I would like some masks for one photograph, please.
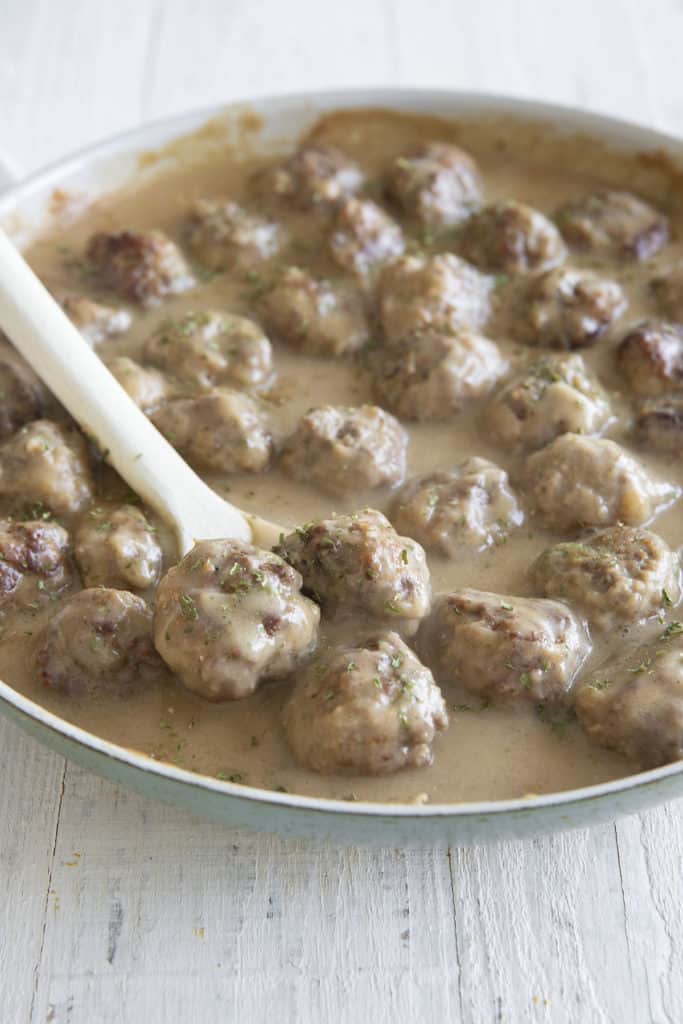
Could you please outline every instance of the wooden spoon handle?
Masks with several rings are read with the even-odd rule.
[[[89,346],[4,233],[0,228],[0,325],[18,350],[89,436],[94,439],[118,473],[145,502],[176,528],[183,553],[199,538],[220,536],[250,541],[251,531],[247,518],[236,508],[216,495],[192,470],[137,406]]]

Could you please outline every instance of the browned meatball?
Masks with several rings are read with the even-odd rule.
[[[149,412],[157,407],[171,395],[172,389],[170,382],[164,375],[154,368],[142,366],[126,356],[118,356],[106,361],[107,367],[135,403],[145,412]]]
[[[49,420],[37,420],[25,426],[16,434],[0,445],[0,496],[43,505],[59,515],[77,512],[92,499],[92,485],[85,442],[81,435]]]
[[[612,419],[608,397],[596,377],[589,371],[580,355],[551,355],[516,374],[497,393],[482,414],[482,426],[495,442],[507,448],[535,449],[547,444],[559,435],[569,432],[587,435],[601,433]]]
[[[250,319],[229,313],[207,310],[187,313],[178,319],[164,321],[146,343],[145,356],[149,361],[186,382],[202,389],[210,389],[215,385],[254,388],[266,385],[273,377],[272,352],[270,342],[259,325]]]
[[[344,201],[340,206],[335,219],[329,243],[332,257],[342,269],[363,277],[379,265],[401,254],[405,245],[400,227],[382,208],[370,200],[351,198]]]
[[[425,228],[438,231],[452,227],[463,221],[480,203],[482,187],[477,167],[471,156],[456,146],[441,142],[430,142],[420,146],[407,156],[400,156],[393,162],[388,181],[388,193],[408,215],[412,216]]]
[[[440,471],[412,478],[403,486],[393,504],[390,516],[397,530],[414,538],[427,548],[451,558],[468,551],[480,551],[504,541],[512,530],[523,523],[524,515],[510,486],[507,473],[496,465],[482,458],[470,457],[453,471]]]
[[[311,410],[303,416],[294,432],[284,444],[280,464],[283,471],[297,480],[310,483],[332,494],[342,495],[383,486],[392,486],[401,482],[405,475],[407,436],[400,424],[393,416],[376,406],[366,405],[358,407],[323,406]]]
[[[464,328],[454,335],[428,330],[393,346],[380,349],[373,360],[373,393],[381,404],[400,417],[411,420],[443,420],[460,411],[466,403],[487,394],[505,372],[508,365],[495,343]]]
[[[166,437],[193,465],[211,471],[230,473],[262,471],[266,468],[272,456],[274,443],[267,415],[253,398],[222,387],[195,397],[175,399],[160,407],[152,416],[153,422]]]
[[[579,721],[591,739],[602,746],[615,750],[627,757],[639,768],[652,768],[681,759],[683,755],[683,630],[680,623],[672,622],[662,632],[658,640],[640,647],[630,656],[602,669],[591,682],[577,691],[575,704]]]
[[[679,260],[662,272],[658,273],[650,282],[650,286],[660,308],[664,315],[676,321],[683,322],[683,261]]]
[[[546,447],[528,458],[525,477],[528,493],[535,503],[537,511],[546,523],[560,530],[613,525],[619,522],[635,526],[645,524],[665,505],[678,496],[679,491],[671,485],[650,478],[641,464],[623,448],[611,440],[585,437],[568,433],[562,435]]]
[[[356,775],[383,775],[408,767],[420,767],[433,763],[432,745],[436,732],[447,728],[448,717],[442,696],[431,675],[396,633],[389,632],[368,639],[357,646],[329,647],[310,663],[299,676],[283,712],[283,721],[289,744],[297,761],[305,767],[320,773],[344,773]]]
[[[89,344],[95,346],[109,338],[125,333],[131,325],[132,317],[128,311],[111,307],[94,301],[84,296],[73,295],[65,297],[62,303],[64,310]]]
[[[462,254],[475,265],[487,271],[515,274],[536,273],[549,270],[564,260],[566,251],[560,235],[553,223],[538,211],[514,200],[499,200],[483,208],[480,212],[473,214],[465,224],[460,243]]]
[[[210,700],[238,699],[252,694],[261,682],[289,674],[311,653],[317,642],[319,608],[300,593],[301,577],[295,570],[275,554],[231,540],[201,541],[164,576],[158,588],[154,621],[155,642],[159,653],[187,688]]]
[[[660,451],[679,454],[683,447],[683,393],[641,400],[636,407],[635,427],[638,439],[650,448]]]
[[[581,666],[590,652],[590,642],[585,627],[564,604],[555,601],[507,596],[470,589],[464,589],[437,597],[430,614],[422,623],[418,637],[418,648],[425,663],[431,667],[437,680],[442,683],[456,683],[486,700],[510,703],[521,701],[545,704],[562,704]]]
[[[134,506],[122,505],[113,507],[97,507],[89,511],[79,525],[75,536],[75,556],[86,587],[103,586],[138,589],[148,588],[158,581],[162,562],[162,551],[154,531],[143,512]]]
[[[284,161],[257,173],[253,181],[258,192],[292,202],[296,206],[304,209],[329,207],[357,191],[363,183],[363,175],[358,165],[336,147],[324,145],[304,145],[293,154]]]
[[[527,300],[514,327],[515,335],[527,343],[560,349],[575,349],[593,346],[626,309],[627,301],[619,284],[589,271],[570,267],[561,267],[550,271],[533,281],[528,293]]]
[[[139,232],[126,230],[112,233],[102,232],[95,234],[88,244],[86,255],[98,280],[105,286],[125,299],[139,303],[144,306],[158,305],[162,300],[192,288],[196,282],[177,246],[166,235],[158,231]]]
[[[51,599],[69,584],[71,575],[68,560],[69,536],[66,530],[58,524],[42,520],[17,522],[10,520],[0,520],[0,602],[5,603],[8,598],[22,605],[31,605]]]
[[[405,256],[391,264],[383,271],[379,285],[380,316],[386,344],[400,343],[407,337],[428,329],[452,333],[464,328],[478,329],[486,322],[490,311],[489,296],[493,280],[481,274],[473,267],[452,253],[429,256]]]
[[[293,347],[307,355],[338,356],[353,352],[363,347],[369,341],[369,328],[363,298],[357,290],[344,283],[316,279],[300,268],[292,266],[286,268],[272,287],[264,296],[260,307],[264,320],[276,339],[280,338]]]
[[[650,319],[637,325],[626,334],[617,351],[617,364],[633,390],[640,395],[659,395],[683,387],[683,325]]]
[[[619,525],[589,536],[581,541],[557,544],[543,552],[531,567],[530,575],[533,586],[547,596],[564,600],[590,620],[592,625],[602,630],[611,630],[622,625],[641,621],[661,613],[664,608],[679,601],[680,595],[680,568],[678,558],[661,538],[647,530]]]
[[[145,689],[164,674],[163,666],[152,642],[152,613],[141,598],[125,591],[97,587],[81,591],[61,606],[38,636],[36,643],[35,665],[38,679],[46,686],[74,698],[104,695],[126,696]]]
[[[214,271],[249,269],[275,255],[283,241],[283,231],[277,223],[246,210],[234,201],[228,200],[200,199],[194,203],[188,221],[186,236],[188,249],[199,263]]]
[[[9,342],[0,334],[0,439],[13,433],[25,424],[42,416],[49,400],[48,392],[39,378]]]
[[[669,235],[668,219],[651,206],[631,193],[620,191],[601,190],[565,204],[557,212],[557,221],[567,242],[575,248],[611,258],[644,260],[653,255],[667,243]]]
[[[416,621],[428,611],[431,592],[428,567],[423,549],[412,539],[399,536],[383,514],[373,509],[367,509],[360,512],[334,516],[330,519],[311,522],[282,537],[275,550],[301,573],[305,588],[317,598],[326,616],[368,614],[379,619]]]

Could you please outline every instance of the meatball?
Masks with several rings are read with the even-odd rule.
[[[267,416],[253,398],[222,387],[195,397],[175,399],[160,407],[152,416],[153,422],[166,437],[193,465],[211,471],[230,473],[247,472],[259,472],[267,467],[273,452],[274,442]]]
[[[404,479],[406,462],[407,436],[401,425],[393,416],[376,406],[338,407],[328,405],[312,409],[303,416],[294,432],[285,443],[280,462],[281,468],[294,479],[310,483],[334,495],[346,495],[351,492],[398,484]]]
[[[146,343],[145,356],[150,362],[183,380],[204,390],[210,389],[215,385],[254,388],[267,384],[273,376],[272,352],[270,342],[259,325],[250,319],[232,314],[214,311],[189,312],[178,319],[165,321]]]
[[[363,175],[358,165],[345,154],[333,146],[319,145],[304,145],[284,161],[259,172],[255,178],[256,189],[261,193],[269,194],[279,199],[288,200],[298,207],[305,209],[315,208],[322,209],[335,205],[342,199],[356,192],[363,183]]]
[[[637,406],[635,424],[637,437],[646,445],[655,450],[679,454],[683,446],[683,395],[671,395],[642,400]]]
[[[135,232],[126,230],[112,233],[99,232],[92,237],[87,248],[86,255],[99,282],[125,299],[146,306],[158,305],[161,300],[186,291],[197,284],[178,248],[166,235],[158,231]]]
[[[455,334],[427,330],[401,343],[379,350],[373,362],[373,391],[377,400],[398,416],[411,420],[443,420],[460,411],[467,402],[487,394],[507,369],[507,363],[495,343],[464,328]]]
[[[330,519],[311,522],[282,537],[275,550],[302,574],[305,589],[316,597],[327,617],[364,613],[379,619],[416,621],[428,612],[431,592],[429,574],[424,551],[413,539],[399,536],[383,514],[373,509],[367,509],[359,512],[334,516]]]
[[[102,695],[127,696],[137,691],[143,691],[163,674],[163,666],[152,641],[152,613],[141,598],[126,591],[98,587],[80,591],[61,606],[38,636],[36,643],[35,666],[38,679],[46,686],[74,698]]]
[[[554,224],[538,211],[514,200],[500,200],[490,204],[471,216],[464,226],[460,243],[463,255],[474,264],[484,270],[509,274],[535,273],[550,270],[564,260],[566,251],[560,235]]]
[[[673,622],[665,629],[656,642],[644,645],[627,658],[606,668],[589,684],[577,690],[575,705],[579,721],[591,739],[602,746],[613,749],[627,757],[640,769],[651,768],[679,760],[683,755],[683,637],[680,623]]]
[[[283,720],[288,742],[295,757],[301,765],[316,772],[363,775],[383,775],[408,767],[420,767],[433,763],[432,745],[436,732],[447,728],[448,717],[442,696],[431,674],[396,633],[388,632],[368,639],[358,646],[334,646],[323,652],[307,666],[299,677],[283,712]]]
[[[557,221],[567,242],[577,249],[594,253],[607,258],[646,260],[665,245],[669,236],[669,227],[667,219],[650,205],[628,192],[601,190],[565,204],[557,212]]]
[[[637,526],[649,521],[663,505],[672,501],[679,494],[673,486],[650,479],[641,464],[623,448],[611,440],[585,437],[567,432],[527,459],[526,482],[529,495],[533,498],[538,512],[548,525],[560,530],[613,525],[619,522]]]
[[[169,381],[156,369],[142,366],[126,356],[118,356],[106,361],[106,366],[139,408],[146,412],[153,410],[169,397],[171,389]]]
[[[422,622],[418,636],[418,649],[423,661],[431,667],[438,681],[458,684],[486,701],[510,703],[525,701],[550,705],[563,704],[578,672],[590,651],[590,641],[584,624],[562,602],[508,596],[471,589],[464,589],[438,596],[428,617]]]
[[[595,376],[589,371],[579,354],[562,356],[550,356],[524,369],[503,386],[486,408],[482,417],[483,426],[494,442],[508,448],[536,449],[545,445],[561,434],[569,432],[587,435],[601,433],[612,418],[608,397]]]
[[[398,157],[394,162],[390,172],[387,186],[389,194],[407,214],[414,218],[426,229],[439,231],[453,227],[463,221],[480,203],[482,187],[477,167],[471,156],[456,146],[440,142],[430,142],[420,146],[409,156]]]
[[[204,266],[214,271],[242,269],[248,270],[276,254],[282,242],[282,231],[279,225],[272,221],[247,211],[236,202],[207,199],[200,199],[194,203],[189,218],[186,235],[187,246],[194,258]]]
[[[678,261],[654,277],[650,283],[651,290],[660,308],[664,314],[676,321],[683,321],[683,261]]]
[[[526,304],[515,327],[516,336],[530,344],[569,350],[589,347],[597,341],[626,309],[627,301],[618,282],[603,278],[590,271],[567,267],[559,267],[534,280],[529,290]]]
[[[86,444],[81,435],[49,420],[37,420],[25,426],[16,434],[0,445],[0,496],[44,505],[58,515],[77,512],[92,499],[92,484],[89,471]]]
[[[317,641],[319,610],[316,604],[300,594],[301,576],[277,555],[231,540],[200,541],[163,579],[158,587],[154,620],[155,643],[163,659],[188,689],[210,700],[238,699],[252,694],[261,682],[290,674],[313,650]]]
[[[507,472],[485,459],[471,456],[453,471],[439,471],[410,479],[402,488],[393,504],[390,516],[397,530],[414,538],[429,550],[433,550],[446,557],[453,558],[465,551],[481,551],[506,540],[510,530],[523,524],[524,515],[510,487]]]
[[[39,378],[9,342],[0,334],[0,438],[4,438],[13,433],[25,424],[42,416],[49,400],[49,393]]]
[[[649,320],[638,324],[627,333],[617,349],[617,365],[635,393],[642,395],[660,395],[683,387],[683,325],[656,320]]]
[[[400,228],[383,209],[370,200],[349,198],[340,205],[329,241],[331,254],[336,263],[345,270],[363,277],[379,265],[401,254],[404,249],[404,239]]]
[[[58,524],[42,520],[17,522],[5,519],[0,521],[0,602],[4,603],[9,598],[24,605],[31,605],[52,598],[66,587],[70,581],[70,571],[68,561],[69,536],[66,530]]]
[[[154,531],[143,512],[134,506],[121,505],[113,508],[98,507],[89,511],[78,527],[75,538],[75,556],[86,587],[102,586],[137,589],[146,589],[158,581],[162,562],[162,552]]]
[[[339,356],[356,351],[369,342],[369,327],[362,297],[357,290],[345,284],[315,279],[305,271],[293,266],[285,269],[274,285],[265,295],[261,304],[261,312],[270,331],[295,349],[308,355]]]
[[[483,326],[490,313],[489,296],[493,280],[481,274],[473,267],[452,253],[427,256],[408,255],[396,260],[383,271],[379,285],[379,309],[386,344],[400,343],[407,337],[429,329],[452,333],[464,328],[477,329]]]
[[[73,295],[65,298],[62,303],[63,309],[86,340],[91,346],[95,346],[109,338],[125,333],[130,327],[132,323],[132,317],[128,311],[111,307],[94,301],[84,296]]]
[[[678,559],[661,538],[647,530],[618,525],[578,541],[558,544],[544,551],[531,567],[530,577],[533,586],[549,597],[565,600],[600,630],[611,630],[622,625],[641,621],[661,613],[663,608],[680,600],[680,570]]]

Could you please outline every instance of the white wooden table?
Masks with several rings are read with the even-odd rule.
[[[226,830],[129,794],[80,771],[0,721],[0,1022],[72,1024],[210,1022],[321,1024],[344,1022],[620,1022],[683,1022],[683,806],[679,803],[593,831],[483,848],[413,851],[333,848]],[[578,103],[683,132],[683,92],[680,73],[683,9],[680,0],[550,0],[342,0],[0,0],[0,154],[23,173],[91,140],[156,117],[231,98],[311,87],[402,83],[487,89]]]

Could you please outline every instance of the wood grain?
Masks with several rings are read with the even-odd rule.
[[[232,832],[127,793],[62,762],[0,720],[0,884],[0,1003],[2,1020],[82,1024],[117,1022],[268,1021],[297,1024],[422,1021],[677,1024],[683,1019],[682,806],[680,802],[602,829],[478,849],[347,850]],[[450,86],[540,96],[683,130],[683,94],[678,86],[683,5],[675,0],[574,0],[488,0],[475,6],[451,0],[415,0],[348,0],[342,5],[309,0],[287,5],[274,0],[103,0],[5,0],[0,35],[0,151],[25,172],[87,142],[151,118],[230,98],[305,88],[388,83]]]

